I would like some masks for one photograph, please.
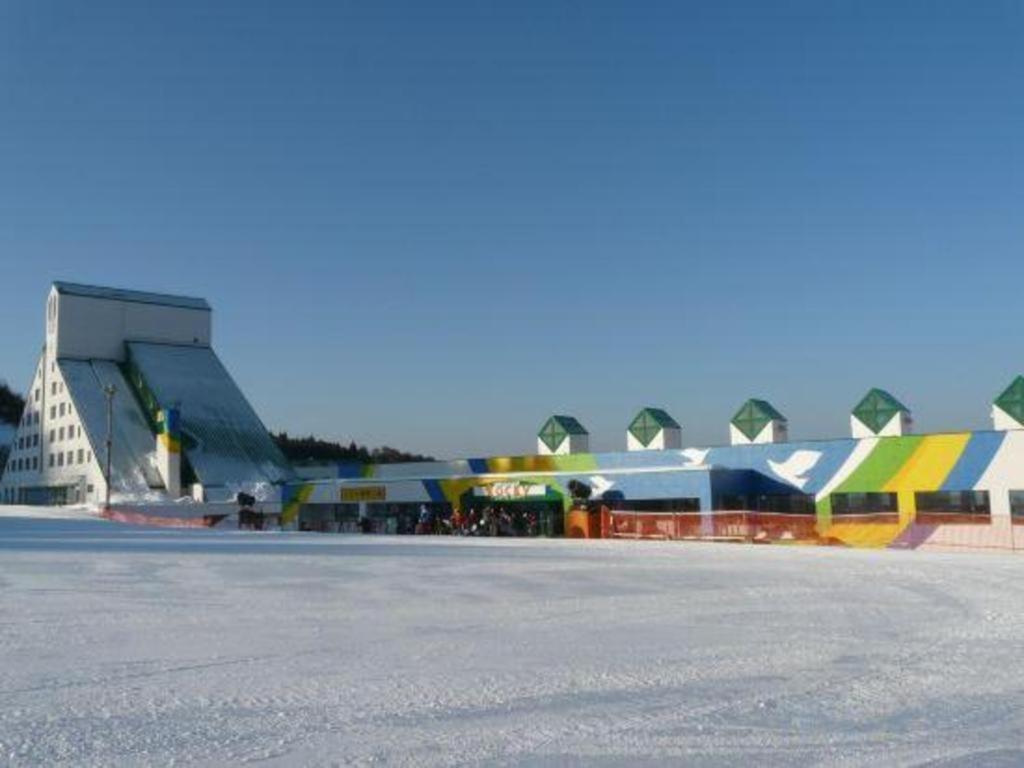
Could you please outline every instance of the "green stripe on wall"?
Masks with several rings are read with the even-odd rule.
[[[878,492],[898,473],[922,441],[923,436],[906,436],[904,437],[882,438],[871,453],[833,493],[863,492]]]

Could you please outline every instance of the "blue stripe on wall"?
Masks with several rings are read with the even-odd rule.
[[[1006,435],[1002,432],[979,432],[972,435],[959,459],[947,477],[942,487],[943,491],[971,490],[988,467],[1001,446]]]
[[[432,502],[445,502],[446,499],[440,485],[439,481],[430,479],[424,479],[422,482],[425,489]]]

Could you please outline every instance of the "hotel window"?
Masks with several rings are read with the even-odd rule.
[[[74,452],[72,451],[68,451],[67,454],[67,463],[70,467],[74,462]]]
[[[33,447],[37,447],[39,444],[39,433],[34,433],[32,437],[32,443]]]
[[[803,515],[814,515],[816,512],[814,496],[809,494],[793,493],[791,494],[761,494],[751,498],[753,505],[750,509],[765,513]]]
[[[65,438],[65,429],[62,425],[62,427],[60,427],[58,432],[59,436],[59,441],[63,441]]]
[[[55,458],[54,454],[50,453],[48,459],[49,457],[49,467],[54,467],[55,463]]]
[[[833,516],[845,516],[891,514],[898,513],[897,495],[893,493],[836,493],[831,495]]]
[[[1024,490],[1010,490],[1009,496],[1011,516],[1014,521],[1020,523],[1024,523]]]
[[[85,463],[83,462],[84,456],[84,450],[80,448],[77,452],[77,463],[80,464]]]
[[[38,470],[39,461],[38,456],[34,456],[32,460],[32,469],[34,470]]]
[[[56,433],[55,429],[51,429],[49,433],[49,442],[51,443],[55,442],[56,437]]]
[[[951,523],[966,522],[987,522],[990,517],[989,495],[987,491],[939,491],[935,492],[919,492],[915,494],[918,521]]]
[[[51,386],[51,395],[54,396],[57,394],[57,383],[52,381]]]
[[[618,511],[655,512],[700,512],[700,499],[693,497],[681,497],[679,498],[647,499],[619,499],[610,503],[611,507]]]
[[[57,455],[57,466],[59,467],[63,467],[64,465],[64,456],[63,452],[59,452]]]
[[[38,402],[40,398],[40,389],[37,387],[34,391],[34,402]]]
[[[56,418],[56,407],[55,405],[51,405],[50,410],[50,418],[51,420]]]
[[[86,461],[87,463],[91,463],[92,456],[91,451],[87,451],[86,456]]]

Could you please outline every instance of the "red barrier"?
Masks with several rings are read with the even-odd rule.
[[[136,525],[144,525],[171,528],[203,528],[212,527],[225,518],[227,515],[210,515],[192,518],[183,518],[149,515],[134,511],[108,508],[100,512],[100,517],[122,523]]]
[[[800,541],[819,542],[816,515],[737,511],[704,513],[694,512],[673,512],[613,511],[603,510],[602,534],[610,538],[718,540],[753,541]]]

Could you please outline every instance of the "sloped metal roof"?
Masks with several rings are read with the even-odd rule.
[[[211,348],[136,342],[128,342],[130,364],[141,374],[146,386],[161,408],[179,407],[184,452],[200,482],[207,486],[223,486],[241,489],[260,483],[277,483],[293,477],[291,467],[243,394]]]
[[[163,481],[157,468],[155,437],[117,363],[97,360],[92,361],[61,359],[57,363],[92,449],[93,460],[102,466],[105,459],[105,445],[107,430],[105,385],[111,384],[117,389],[113,401],[111,475],[111,492],[137,498],[163,486]]]
[[[52,284],[59,294],[166,306],[207,311],[211,311],[211,307],[205,299],[198,298],[97,286],[60,281],[56,281]]]

